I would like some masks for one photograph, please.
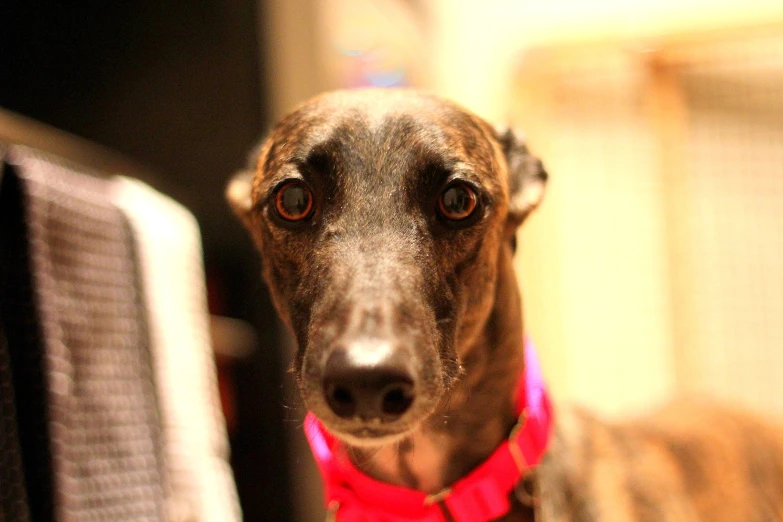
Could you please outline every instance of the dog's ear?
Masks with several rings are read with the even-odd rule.
[[[508,227],[509,231],[515,230],[539,204],[543,198],[548,176],[541,161],[530,153],[524,141],[519,135],[510,129],[496,133],[508,165],[509,199]]]
[[[227,186],[226,191],[226,197],[234,212],[242,221],[248,229],[252,230],[251,210],[253,205],[252,200],[252,184],[254,172],[250,170],[241,170],[234,174]]]

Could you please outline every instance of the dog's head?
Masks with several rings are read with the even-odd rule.
[[[304,403],[334,434],[352,444],[380,444],[408,434],[432,413],[462,370],[460,362],[485,325],[495,300],[499,255],[511,256],[516,228],[541,199],[547,174],[511,132],[499,133],[481,119],[454,104],[426,94],[401,90],[365,90],[330,93],[310,100],[284,118],[260,146],[251,171],[239,173],[228,187],[229,200],[252,234],[262,255],[263,273],[279,315],[294,333],[299,348],[293,368]]]

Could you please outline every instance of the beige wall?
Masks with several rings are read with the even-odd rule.
[[[521,114],[516,118],[528,123],[533,150],[544,157],[552,178],[544,205],[521,233],[521,253],[516,262],[526,300],[528,329],[540,343],[545,370],[559,399],[580,402],[608,413],[635,412],[671,396],[675,388],[674,362],[665,217],[665,187],[658,168],[655,143],[645,112],[645,72],[620,53],[602,65],[597,76],[591,65],[571,64],[535,98],[539,103],[535,122]]]
[[[557,1],[549,2],[430,0],[433,66],[429,86],[496,122],[520,125],[553,175],[543,207],[522,232],[518,267],[525,296],[527,325],[540,346],[546,372],[558,398],[582,402],[608,413],[634,412],[683,392],[706,393],[781,412],[773,368],[783,367],[783,358],[777,356],[781,327],[772,318],[778,309],[779,274],[783,271],[776,242],[783,241],[773,209],[783,207],[783,198],[761,188],[776,178],[768,176],[736,195],[743,200],[732,204],[747,213],[739,220],[718,214],[688,213],[682,198],[673,193],[665,167],[680,161],[701,207],[714,207],[739,180],[764,166],[737,170],[737,163],[749,158],[775,158],[779,123],[751,126],[757,115],[677,108],[698,86],[666,85],[667,78],[654,78],[647,54],[699,34],[724,33],[749,27],[770,28],[783,21],[783,4],[777,0],[645,0]],[[600,63],[591,63],[589,50],[581,60],[548,69],[549,77],[527,77],[521,86],[517,81],[522,65],[537,60],[537,49],[554,49],[581,42],[594,47]],[[734,162],[715,167],[706,166],[719,138],[738,126],[747,130],[732,147]],[[724,254],[748,232],[762,225],[763,232],[753,232],[759,252],[750,260],[743,251]],[[692,121],[665,122],[650,111],[687,112]],[[691,149],[666,152],[678,133],[694,138]],[[719,242],[715,228],[728,225],[734,242]],[[724,256],[724,264],[698,264],[702,255]],[[736,281],[725,267],[754,277]],[[652,84],[679,92],[651,94]],[[702,176],[706,168],[714,178]],[[714,141],[703,134],[708,128]]]
[[[422,0],[430,15],[432,39],[432,75],[429,86],[439,93],[453,98],[493,121],[503,121],[508,118],[512,82],[518,63],[526,49],[544,45],[603,40],[624,40],[628,46],[644,48],[658,36],[735,26],[752,25],[780,20],[783,15],[783,3],[778,0],[625,0],[553,0],[549,1],[517,0]]]

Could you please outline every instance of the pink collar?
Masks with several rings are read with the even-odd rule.
[[[526,472],[538,464],[546,451],[552,430],[553,413],[532,341],[525,339],[525,368],[517,391],[517,410],[519,421],[508,438],[481,464],[471,472],[438,494],[428,495],[423,492],[378,481],[363,473],[338,451],[339,443],[323,426],[312,413],[308,413],[304,426],[306,435],[324,481],[326,502],[333,520],[341,522],[446,522],[445,509],[455,522],[487,522],[506,514],[510,508],[509,495]]]

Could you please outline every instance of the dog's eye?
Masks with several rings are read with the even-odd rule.
[[[300,181],[290,181],[283,184],[276,192],[274,200],[275,204],[275,210],[282,219],[289,221],[302,221],[310,216],[313,206],[313,199],[311,191]]]
[[[449,220],[456,221],[461,221],[471,216],[477,207],[477,196],[475,192],[471,187],[464,183],[454,183],[446,188],[441,194],[438,200],[438,209],[441,215]]]

